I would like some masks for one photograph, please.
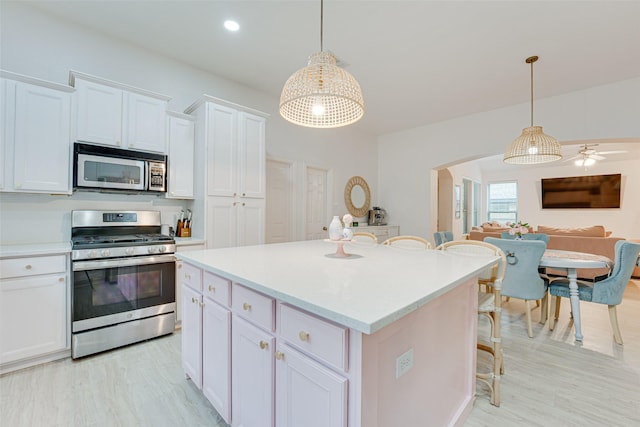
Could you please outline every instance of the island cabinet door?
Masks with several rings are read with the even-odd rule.
[[[202,363],[203,379],[203,392],[212,405],[228,424],[230,420],[231,365],[230,361],[231,331],[231,314],[229,310],[219,305],[209,298],[204,298],[203,317],[203,330],[202,334],[203,346],[203,359]]]
[[[275,354],[276,362],[276,426],[281,427],[314,426],[321,427],[328,426],[337,427],[347,427],[347,400],[348,380],[285,344],[280,344]]]
[[[184,372],[187,377],[191,378],[192,382],[201,390],[202,386],[202,295],[183,283],[181,292],[182,306],[182,329],[181,333],[182,345],[182,363]]]
[[[274,420],[274,348],[275,338],[271,335],[246,321],[234,315],[232,319],[232,352],[233,356],[232,371],[232,426],[237,427],[266,427],[273,426]]]

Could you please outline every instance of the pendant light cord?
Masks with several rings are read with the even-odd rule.
[[[320,51],[323,51],[323,0],[321,0],[321,10],[320,29]]]
[[[531,82],[530,86],[531,96],[531,125],[533,128],[533,122],[534,124],[533,117],[533,101],[534,97],[533,86],[533,63],[536,61],[532,61],[530,62],[531,68]]]

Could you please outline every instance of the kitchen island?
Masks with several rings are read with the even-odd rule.
[[[421,251],[396,249],[388,246],[345,245],[346,258],[335,257],[336,243],[321,240],[220,249],[190,251],[176,254],[184,263],[178,271],[178,279],[182,284],[182,302],[183,366],[186,374],[203,392],[219,413],[232,425],[257,426],[383,426],[462,425],[472,407],[475,388],[477,309],[476,274],[495,260],[489,257],[467,257],[433,250]]]

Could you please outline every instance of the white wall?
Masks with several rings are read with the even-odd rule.
[[[436,227],[432,207],[436,200],[431,191],[432,169],[451,165],[462,160],[470,160],[503,153],[507,145],[513,141],[529,123],[529,103],[526,103],[386,135],[379,138],[378,162],[379,166],[380,203],[387,208],[390,223],[401,224],[403,233],[425,236],[431,236]],[[640,77],[633,79],[550,98],[535,101],[536,112],[535,125],[543,125],[545,133],[555,137],[560,141],[576,141],[617,138],[638,138],[640,134]],[[635,201],[640,195],[636,189],[635,194],[627,194],[624,209],[638,207]],[[638,181],[627,184],[638,189]],[[627,226],[637,226],[637,221]]]
[[[372,202],[378,204],[377,167],[377,152],[374,138],[351,127],[333,130],[313,130],[293,125],[281,118],[277,110],[278,96],[256,91],[176,61],[102,35],[87,28],[50,17],[21,2],[3,2],[0,17],[0,67],[6,70],[67,85],[71,69],[171,96],[169,109],[181,112],[204,93],[269,113],[270,117],[267,122],[267,155],[273,158],[284,159],[299,164],[305,163],[331,169],[333,173],[333,201],[327,225],[333,215],[343,215],[346,211],[343,196],[344,187],[349,177],[359,175],[366,179],[372,191]],[[23,241],[54,241],[68,240],[69,234],[67,216],[72,209],[143,208],[163,210],[163,220],[167,221],[185,204],[135,196],[91,195],[84,193],[68,197],[0,194],[0,239],[5,244]],[[36,220],[26,227],[25,218]],[[27,210],[26,217],[20,213]],[[298,221],[304,220],[299,214]]]
[[[483,174],[484,182],[515,180],[518,184],[518,203],[519,219],[530,224],[534,228],[540,225],[563,227],[585,227],[593,225],[602,225],[615,236],[631,239],[640,239],[640,161],[635,160],[611,162],[598,162],[587,170],[574,166],[571,161],[568,166],[546,167],[539,170],[533,169],[524,169],[519,172],[505,172],[495,173],[487,172]],[[540,183],[542,178],[550,178],[587,175],[609,174],[622,173],[621,208],[617,209],[541,209]]]

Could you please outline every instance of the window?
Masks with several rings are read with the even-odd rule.
[[[488,221],[496,221],[502,223],[517,221],[517,182],[498,182],[488,184],[488,213],[487,217]]]

